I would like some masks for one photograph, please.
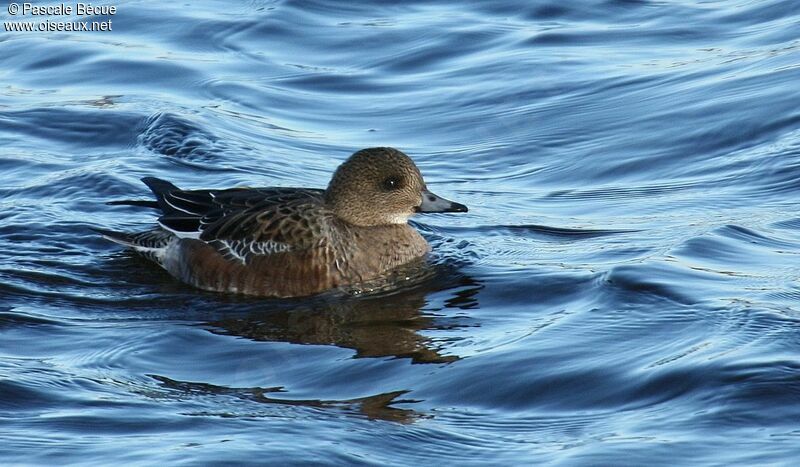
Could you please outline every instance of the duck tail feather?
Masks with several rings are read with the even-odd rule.
[[[113,242],[125,246],[134,248],[135,246],[134,234],[132,234],[121,232],[98,228],[92,227],[90,229],[95,232],[99,234],[106,239]]]
[[[177,186],[165,180],[154,177],[145,177],[140,180],[158,197],[156,198],[161,198],[164,194],[174,190],[180,190]]]
[[[140,253],[148,255],[154,255],[157,257],[165,251],[172,241],[178,238],[175,235],[168,231],[160,229],[137,233],[128,233],[96,228],[91,229],[105,238],[115,243],[131,248]]]

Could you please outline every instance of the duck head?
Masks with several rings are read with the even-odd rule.
[[[397,224],[405,224],[412,215],[419,213],[467,212],[468,208],[462,204],[447,200],[429,191],[418,168],[408,156],[397,149],[385,147],[363,149],[355,153],[337,168],[325,193],[326,204],[330,206],[336,216],[352,224],[363,226],[371,226]]]

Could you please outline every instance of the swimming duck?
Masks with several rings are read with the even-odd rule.
[[[467,207],[435,195],[428,190],[419,169],[407,155],[393,147],[361,149],[338,167],[326,189],[268,187],[212,190],[182,190],[169,182],[151,177],[141,179],[155,195],[157,201],[118,201],[109,204],[127,204],[157,208],[162,212],[155,230],[133,234],[97,229],[105,238],[131,248],[157,263],[177,279],[204,290],[276,297],[293,297],[311,295],[333,288],[369,282],[402,265],[423,257],[430,250],[427,242],[407,221],[414,213],[449,212],[467,212]]]

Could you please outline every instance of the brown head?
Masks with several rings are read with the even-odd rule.
[[[419,169],[407,155],[396,149],[384,147],[359,150],[337,168],[325,193],[326,204],[331,208],[336,216],[350,223],[361,226],[371,226],[395,224],[405,224],[410,216],[417,212],[467,212],[467,206],[447,200],[428,191]]]

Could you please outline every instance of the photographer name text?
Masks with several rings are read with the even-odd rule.
[[[112,31],[112,19],[101,21],[75,21],[88,17],[102,16],[109,17],[117,14],[117,7],[113,5],[95,5],[91,3],[63,3],[51,5],[41,5],[29,3],[8,3],[7,11],[12,17],[26,17],[27,21],[4,22],[4,27],[7,32],[60,31]],[[69,20],[64,17],[70,17],[75,19]]]
[[[29,3],[10,3],[8,7],[8,11],[10,15],[37,16],[74,16],[115,15],[117,11],[116,6],[105,5],[97,6],[87,3],[81,3],[69,4],[63,3],[56,5],[36,5]]]

